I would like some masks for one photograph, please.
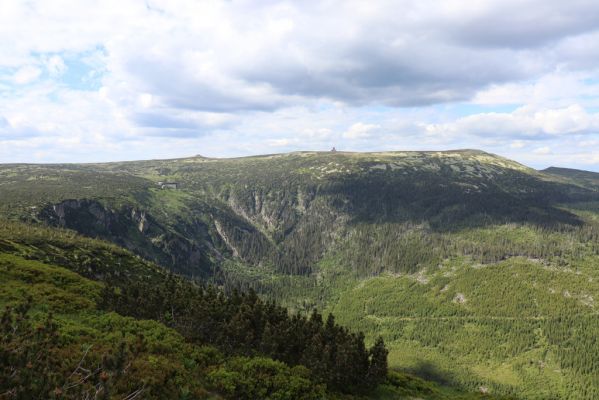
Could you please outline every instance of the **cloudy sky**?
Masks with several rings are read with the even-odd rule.
[[[1,0],[0,5],[0,162],[78,162],[180,157],[198,154],[221,157],[305,150],[327,150],[332,148],[357,151],[477,148],[509,157],[539,169],[553,164],[599,171],[599,4],[594,0],[421,0],[317,1],[89,0]]]

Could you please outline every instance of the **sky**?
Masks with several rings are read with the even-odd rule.
[[[396,0],[244,1],[174,0],[0,0],[0,163],[25,162],[91,162],[196,156],[227,157],[309,150],[361,151],[479,149],[511,158],[533,167],[561,166],[599,171],[599,3],[595,0]]]

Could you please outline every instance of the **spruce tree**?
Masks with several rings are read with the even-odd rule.
[[[370,386],[375,386],[381,383],[386,379],[388,367],[387,360],[388,351],[385,347],[384,341],[382,337],[379,337],[373,346],[370,350],[370,363],[368,373],[368,382]]]

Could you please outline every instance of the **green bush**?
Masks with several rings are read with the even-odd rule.
[[[250,400],[259,399],[282,400],[313,400],[322,399],[325,395],[325,385],[315,385],[310,379],[310,371],[301,366],[290,368],[286,364],[266,358],[256,358],[238,357],[232,359],[209,374],[209,381],[217,391],[232,399],[246,399]]]

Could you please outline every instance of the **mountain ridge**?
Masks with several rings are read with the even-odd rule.
[[[123,160],[117,161],[95,162],[80,163],[76,162],[60,163],[0,163],[0,165],[39,165],[56,166],[79,165],[93,165],[114,164],[144,162],[176,161],[183,160],[199,159],[206,160],[216,160],[220,161],[227,160],[233,160],[255,158],[267,158],[275,156],[304,155],[322,155],[326,154],[374,156],[412,154],[459,154],[484,155],[509,160],[505,157],[478,149],[473,149],[465,148],[463,149],[433,150],[397,150],[375,151],[353,151],[337,150],[333,151],[319,150],[300,150],[281,153],[273,153],[226,157],[210,157],[197,154],[192,156],[187,156],[171,158],[144,159],[140,160]]]
[[[550,167],[541,171],[544,173],[572,180],[576,182],[585,187],[590,187],[595,190],[599,190],[599,173],[591,171],[570,168],[556,167]]]
[[[558,200],[590,196],[580,185],[545,175],[513,161],[478,150],[465,149],[439,152],[383,152],[361,153],[329,152],[299,152],[226,159],[189,158],[118,163],[51,165],[0,165],[0,187],[5,189],[1,204],[18,218],[28,218],[75,229],[81,232],[114,240],[132,250],[151,249],[141,253],[163,264],[174,250],[167,250],[170,245],[183,250],[184,257],[194,262],[204,258],[204,270],[225,252],[232,251],[247,262],[258,263],[267,261],[256,248],[269,247],[268,253],[284,252],[285,238],[306,240],[302,226],[323,224],[320,218],[330,219],[330,226],[318,228],[329,235],[344,235],[330,229],[336,219],[342,226],[353,220],[375,221],[380,219],[395,220],[429,221],[432,225],[449,226],[448,219],[458,222],[487,214],[499,219],[514,218],[554,222],[556,217],[574,224],[576,218],[550,206],[546,198],[553,195]],[[180,229],[171,232],[172,216],[190,216]],[[179,187],[176,191],[163,191],[156,184],[160,181],[175,181]],[[325,236],[313,243],[316,253],[323,253]],[[554,216],[548,219],[536,210],[540,204]],[[200,244],[184,240],[189,235],[205,237]],[[162,240],[162,251],[149,242]],[[252,244],[246,249],[241,249],[249,240]],[[84,182],[96,181],[91,187]],[[137,226],[137,232],[126,227]],[[458,214],[451,207],[460,207]],[[296,254],[295,259],[308,256]],[[171,265],[182,263],[173,259]],[[96,222],[80,224],[83,220]]]

